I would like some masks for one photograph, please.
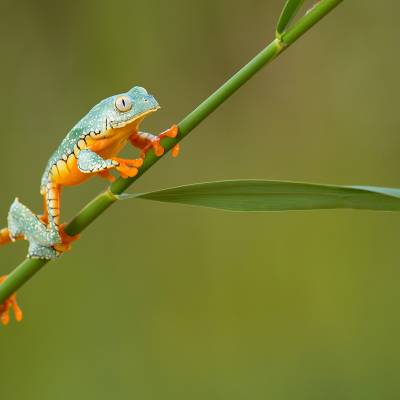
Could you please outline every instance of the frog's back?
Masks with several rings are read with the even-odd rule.
[[[66,136],[56,150],[51,156],[48,161],[44,172],[42,178],[41,183],[41,187],[46,186],[49,181],[52,169],[60,160],[67,161],[68,157],[74,152],[74,147],[78,142],[80,137],[83,133],[83,129],[77,129],[75,126]]]
[[[41,181],[41,187],[46,186],[50,181],[54,168],[57,168],[57,164],[61,162],[68,163],[73,156],[75,162],[80,150],[79,141],[82,140],[91,133],[99,134],[103,128],[103,114],[98,112],[104,100],[88,111],[90,112],[85,116],[72,128],[52,155],[48,161]]]

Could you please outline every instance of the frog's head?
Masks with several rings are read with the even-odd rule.
[[[94,106],[85,117],[81,119],[75,127],[86,132],[95,132],[94,139],[101,139],[105,137],[112,136],[119,134],[128,134],[137,129],[142,120],[149,114],[160,108],[156,99],[141,87],[136,86],[127,92],[122,94],[109,97]]]
[[[142,87],[135,86],[130,90],[123,94],[110,97],[109,100],[112,105],[107,114],[108,123],[111,128],[121,128],[133,124],[138,125],[147,114],[154,112],[160,107],[155,98],[151,95]]]

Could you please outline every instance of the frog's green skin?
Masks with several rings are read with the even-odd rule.
[[[8,229],[0,231],[0,244],[19,238],[26,238],[29,242],[28,257],[50,259],[56,258],[60,253],[68,249],[71,238],[66,235],[60,225],[60,191],[63,186],[77,185],[85,181],[91,176],[99,175],[110,180],[116,179],[109,173],[109,169],[116,169],[123,178],[130,177],[137,175],[137,168],[141,166],[145,152],[149,147],[153,147],[157,153],[162,154],[162,148],[159,142],[162,135],[174,137],[177,133],[176,126],[158,136],[138,131],[139,125],[146,115],[155,111],[159,108],[157,101],[144,88],[134,87],[128,92],[105,99],[90,110],[70,131],[50,158],[45,169],[41,182],[41,193],[44,197],[44,216],[38,217],[16,199],[11,206],[8,216]],[[134,146],[142,149],[142,158],[131,160],[126,160],[115,157],[129,139]]]

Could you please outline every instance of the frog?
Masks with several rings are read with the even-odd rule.
[[[153,149],[156,156],[161,156],[165,151],[160,140],[166,137],[175,138],[178,134],[178,126],[174,124],[159,135],[140,131],[139,127],[145,118],[160,109],[159,103],[144,87],[135,86],[126,92],[108,97],[97,104],[69,131],[58,147],[48,160],[41,179],[40,193],[43,197],[44,213],[38,216],[16,198],[9,209],[7,220],[9,225],[0,231],[0,245],[20,239],[26,239],[29,243],[27,257],[50,260],[58,257],[71,248],[71,243],[78,239],[80,235],[70,236],[65,231],[66,224],[60,224],[60,200],[63,187],[79,185],[93,177],[98,176],[112,182],[117,178],[110,171],[116,171],[124,180],[136,176],[149,150]],[[126,160],[117,156],[127,143],[140,150],[140,157]],[[8,321],[7,310],[15,303],[14,298],[0,307],[0,321]],[[172,154],[175,158],[179,152],[178,143],[172,150]],[[0,283],[7,277],[1,276]]]

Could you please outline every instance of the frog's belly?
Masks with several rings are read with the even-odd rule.
[[[53,182],[63,186],[68,186],[77,185],[85,181],[94,175],[96,175],[91,173],[87,174],[82,173],[78,168],[77,163],[77,159],[74,154],[71,154],[66,161],[60,159],[55,166],[53,166],[50,172],[51,176],[51,179]]]

